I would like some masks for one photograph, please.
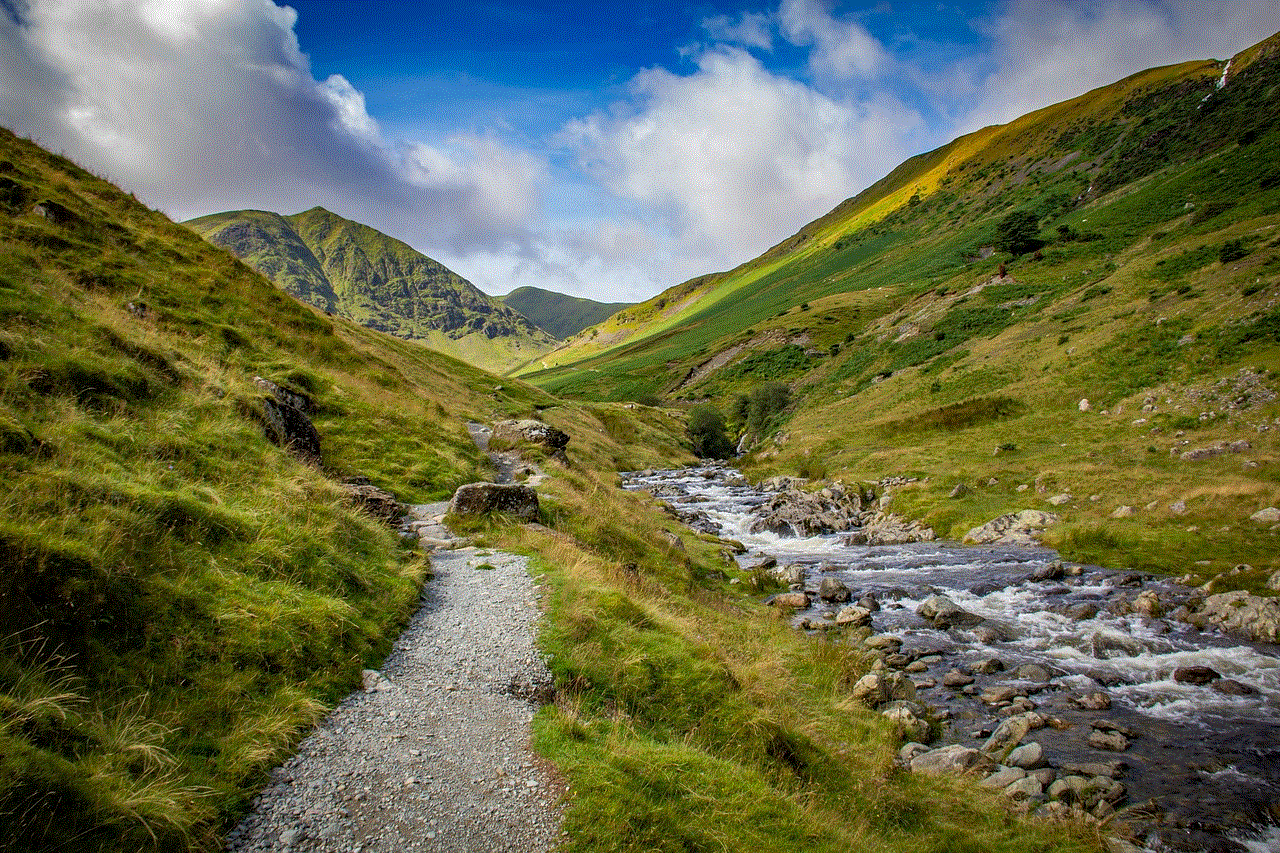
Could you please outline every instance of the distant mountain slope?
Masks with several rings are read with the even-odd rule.
[[[226,248],[293,295],[321,309],[402,338],[416,340],[487,369],[505,371],[551,347],[555,340],[519,313],[483,293],[452,271],[406,244],[376,230],[317,207],[288,217],[266,211],[231,211],[198,218],[185,223],[214,244]]]
[[[1173,221],[1194,209],[1235,219],[1254,211],[1274,187],[1280,74],[1277,36],[1222,62],[1206,60],[1152,69],[1002,125],[985,128],[903,163],[884,178],[755,259],[735,269],[689,280],[578,334],[522,371],[544,387],[585,396],[619,399],[641,393],[669,394],[683,388],[684,372],[671,368],[679,362],[690,372],[733,347],[745,346],[736,359],[769,342],[750,333],[795,306],[838,294],[893,294],[895,305],[938,285],[958,287],[960,282],[1015,260],[1010,254],[992,255],[1000,220],[1014,211],[1031,215],[1036,232],[1057,255],[1114,254],[1142,244],[1156,228],[1133,227]],[[1119,220],[1105,233],[1091,208],[1115,210]],[[800,318],[787,326],[798,341],[818,317]],[[1240,168],[1205,165],[1212,155],[1241,160]],[[857,328],[871,319],[861,307]],[[833,328],[810,338],[833,338]]]
[[[557,338],[562,340],[604,320],[623,308],[629,307],[631,303],[603,303],[585,298],[575,297],[539,288],[526,286],[517,289],[501,298],[504,303],[529,319],[540,328]]]

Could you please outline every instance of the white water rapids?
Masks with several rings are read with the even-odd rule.
[[[978,744],[1002,718],[976,695],[979,689],[1006,685],[1023,688],[1038,710],[1067,722],[1067,729],[1035,732],[1053,764],[1122,760],[1130,804],[1156,802],[1147,837],[1150,849],[1252,851],[1280,849],[1280,832],[1271,823],[1280,818],[1280,647],[1244,641],[1169,619],[1126,613],[1122,603],[1141,591],[1155,591],[1168,613],[1194,593],[1165,580],[1085,565],[1078,575],[1049,581],[1030,580],[1032,572],[1058,558],[1051,550],[933,542],[898,546],[849,546],[841,533],[799,539],[752,532],[753,510],[767,499],[728,467],[633,473],[623,478],[627,488],[652,492],[700,527],[743,543],[749,551],[738,560],[745,569],[767,556],[804,567],[805,589],[815,593],[822,576],[835,576],[852,591],[854,600],[871,593],[881,606],[873,615],[873,630],[901,638],[904,650],[925,658],[929,670],[913,673],[922,700],[950,717],[942,743]],[[915,612],[921,600],[939,592],[984,621],[986,643],[968,629],[938,630]],[[1101,751],[1086,744],[1091,721],[1103,716],[1132,730],[1136,735],[1123,753]],[[1001,660],[1005,671],[981,677],[967,692],[942,686],[943,674],[991,657]],[[1204,685],[1175,681],[1174,670],[1193,666],[1211,668],[1222,677]],[[1069,699],[1096,691],[1105,692],[1112,705],[1104,714],[1082,710]],[[1047,685],[1017,680],[1010,674],[1022,664],[1039,664],[1053,673]],[[814,606],[792,618],[827,624],[840,605],[827,604],[814,596]]]

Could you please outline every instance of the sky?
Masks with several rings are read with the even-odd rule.
[[[1280,31],[1280,3],[1242,0],[995,0],[846,3],[799,0],[737,4],[708,0],[680,3],[604,0],[586,4],[456,0],[447,4],[296,0],[287,5],[269,0],[0,0],[0,124],[103,175],[176,220],[242,207],[293,213],[319,205],[401,239],[497,296],[525,284],[604,301],[639,301],[694,276],[747,262],[878,179],[906,158],[988,124],[1004,122],[1155,65],[1228,56]]]

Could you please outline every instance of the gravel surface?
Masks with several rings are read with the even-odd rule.
[[[434,578],[425,587],[422,605],[384,663],[381,680],[370,675],[365,682],[375,689],[352,694],[301,744],[296,755],[272,772],[272,781],[255,800],[252,813],[226,838],[228,850],[401,851],[549,851],[559,837],[559,799],[566,786],[529,749],[530,723],[538,700],[549,700],[550,673],[533,642],[538,619],[537,590],[523,557],[471,547],[433,553]]]

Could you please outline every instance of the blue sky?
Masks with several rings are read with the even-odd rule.
[[[69,155],[178,219],[247,206],[291,213],[319,204],[397,236],[495,294],[530,284],[603,300],[639,300],[690,277],[747,261],[885,174],[904,159],[989,123],[1002,122],[1154,65],[1229,55],[1280,30],[1280,9],[1275,2],[1156,0],[825,3],[820,0],[781,0],[757,4],[617,2],[409,4],[313,0],[277,4],[268,0],[0,0],[0,123]]]

